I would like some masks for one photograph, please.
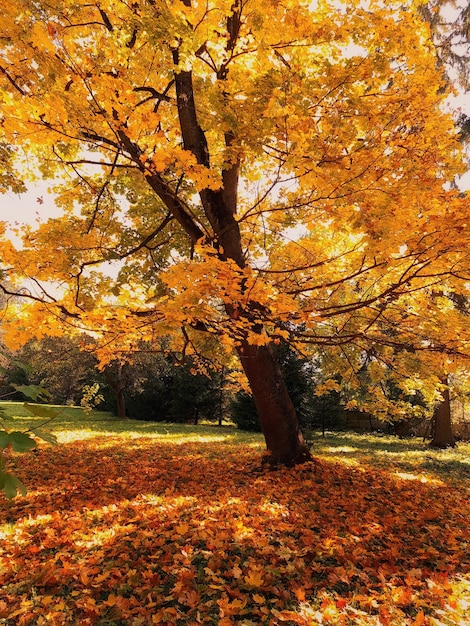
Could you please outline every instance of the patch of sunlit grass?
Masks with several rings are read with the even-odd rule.
[[[418,481],[422,483],[426,483],[441,486],[445,486],[444,481],[438,479],[434,479],[426,476],[409,473],[403,472],[395,472],[394,475],[403,480]]]
[[[125,440],[121,441],[124,447],[131,447],[134,445],[150,444],[155,441],[180,444],[191,442],[209,443],[218,442],[228,442],[234,439],[231,435],[220,435],[215,432],[202,435],[196,431],[185,433],[178,432],[170,433],[163,433],[159,432],[151,433],[143,433],[136,431],[127,431],[125,434]],[[116,434],[112,432],[100,431],[67,430],[69,431],[58,431],[56,436],[59,443],[72,443],[75,441],[91,440],[96,440],[94,445],[98,448],[102,448],[111,447],[115,445]]]
[[[330,447],[326,448],[327,453],[328,452],[335,453],[352,453],[357,452],[357,448],[356,447],[348,446],[337,446],[333,447]]]
[[[339,462],[346,465],[348,457],[354,458],[357,464],[367,467],[379,467],[396,475],[397,472],[419,475],[421,480],[426,479],[431,485],[433,480],[441,481],[458,480],[462,477],[470,478],[470,442],[459,442],[457,447],[443,450],[430,448],[428,443],[418,438],[399,439],[392,436],[372,434],[344,433],[328,433],[324,438],[319,434],[313,438],[312,452],[316,457],[326,460]]]
[[[324,453],[320,455],[315,454],[315,449],[314,451],[314,455],[319,458],[325,461],[332,463],[339,463],[342,465],[349,467],[360,467],[361,463],[357,459],[346,456],[342,456],[341,454],[332,454]]]

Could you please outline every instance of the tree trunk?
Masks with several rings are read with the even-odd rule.
[[[223,422],[224,402],[224,397],[225,375],[225,368],[223,365],[220,374],[219,400],[218,421],[218,426],[222,426]]]
[[[127,419],[126,410],[125,398],[124,394],[124,390],[120,388],[116,388],[115,392],[117,407],[117,419]]]
[[[292,465],[311,460],[311,455],[305,443],[300,430],[296,412],[286,387],[284,378],[270,346],[252,346],[244,341],[237,351],[250,386],[266,442],[269,464],[279,464]]]
[[[430,446],[443,449],[449,447],[455,447],[456,444],[452,429],[450,402],[450,395],[448,386],[442,391],[443,399],[441,403],[436,407],[433,418],[434,422],[434,431],[432,441],[430,442]],[[447,383],[446,379],[441,382]]]
[[[116,411],[118,419],[127,419],[126,410],[126,406],[124,392],[127,387],[129,381],[127,376],[125,374],[125,365],[120,361],[116,361],[116,373],[113,378],[111,371],[105,369],[103,373],[107,381],[114,393],[116,401]]]

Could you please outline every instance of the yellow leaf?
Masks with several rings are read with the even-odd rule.
[[[266,601],[265,597],[259,594],[256,594],[256,593],[252,596],[254,601],[258,604],[264,604]]]
[[[261,572],[256,570],[252,570],[244,577],[244,581],[247,585],[255,587],[259,587],[263,584],[264,580]]]

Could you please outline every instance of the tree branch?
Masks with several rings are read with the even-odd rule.
[[[239,226],[233,215],[236,204],[236,188],[238,173],[229,169],[225,174],[226,190],[215,191],[211,189],[202,189],[199,194],[206,216],[214,231],[217,241],[224,249],[219,251],[221,258],[231,258],[242,268],[246,265],[242,248]],[[186,70],[178,70],[179,54],[178,49],[173,49],[173,58],[175,65],[174,71],[177,99],[177,106],[184,148],[194,155],[198,163],[206,168],[210,168],[210,158],[206,136],[199,123],[195,103],[192,73]]]
[[[0,72],[1,72],[5,75],[8,80],[19,93],[24,96],[26,93],[18,84],[15,80],[8,72],[3,66],[0,66]]]
[[[98,9],[105,25],[107,29],[111,32],[114,30],[113,27],[112,23],[111,23],[107,14],[106,13],[102,8],[98,7]]]
[[[51,299],[49,302],[39,297],[32,294],[24,289],[17,291],[12,291],[8,289],[2,284],[0,282],[0,290],[6,295],[13,296],[11,297],[26,298],[47,306],[48,305],[53,305],[57,307],[64,315],[74,318],[78,318],[79,314],[70,312],[65,306],[57,303],[57,300],[48,295],[43,289],[43,291],[47,297]]]
[[[159,92],[155,88],[148,86],[148,87],[144,86],[140,87],[136,87],[132,90],[135,92],[147,92],[151,94],[150,96],[138,104],[140,105],[149,100],[150,99],[155,99],[167,102],[171,102],[171,98],[164,93]],[[168,90],[175,81],[171,81],[171,83],[167,88]]]
[[[182,200],[161,177],[158,173],[152,173],[146,176],[146,180],[174,217],[183,228],[188,235],[193,245],[206,236],[206,235],[190,214],[188,209],[184,204]]]

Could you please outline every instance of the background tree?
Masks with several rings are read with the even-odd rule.
[[[132,356],[132,362],[128,364],[128,379],[129,383],[125,391],[125,399],[127,414],[129,418],[154,421],[169,421],[169,409],[171,401],[171,393],[170,389],[173,367],[171,360],[161,352],[149,353],[144,350]]]
[[[461,88],[467,91],[470,87],[469,79],[470,47],[470,8],[466,0],[431,0],[421,7],[422,14],[431,27],[433,36],[435,40],[437,54],[440,62],[451,74],[450,79],[457,80]]]
[[[83,391],[83,387],[96,381],[98,377],[96,357],[92,353],[82,350],[82,344],[87,338],[74,338],[64,335],[60,337],[45,337],[40,340],[32,339],[20,350],[15,353],[15,360],[21,364],[13,369],[9,378],[9,383],[37,385],[47,389],[50,403],[65,405],[70,404],[79,406]]]
[[[116,414],[119,419],[126,419],[127,415],[125,393],[131,383],[131,379],[130,364],[122,360],[118,359],[119,360],[114,360],[107,364],[103,371],[103,375],[113,392],[114,398],[114,405]]]
[[[432,438],[430,444],[433,447],[441,448],[454,447],[456,444],[452,428],[451,411],[450,392],[447,379],[443,379],[442,382],[443,387],[442,396],[442,401],[436,405],[433,417],[432,428]]]
[[[24,230],[23,247],[19,253],[5,240],[2,253],[3,264],[20,285],[32,278],[36,291],[29,294],[37,306],[29,305],[8,329],[10,343],[68,323],[95,332],[103,364],[135,349],[140,339],[149,342],[170,334],[176,351],[189,355],[212,343],[223,358],[236,351],[250,386],[272,462],[294,463],[310,458],[299,429],[297,416],[271,345],[283,339],[330,352],[346,379],[361,366],[361,355],[373,345],[378,365],[413,356],[428,387],[436,383],[433,356],[441,352],[462,359],[467,353],[469,334],[456,308],[442,309],[431,294],[434,288],[465,294],[469,275],[465,231],[469,201],[446,187],[464,168],[452,118],[442,110],[446,89],[427,27],[412,2],[377,3],[228,0],[207,3],[138,1],[130,5],[103,0],[100,4],[9,2],[2,14],[2,133],[5,144],[14,146],[18,165],[35,160],[43,177],[60,179],[54,188],[64,216]],[[50,280],[62,287],[58,295],[49,288]]]
[[[146,420],[197,423],[199,419],[217,421],[221,408],[221,388],[223,384],[220,372],[210,372],[206,375],[199,373],[196,364],[190,359],[178,364],[178,355],[174,355],[163,348],[167,342],[162,342],[158,352],[156,345],[148,346],[140,345],[139,350],[128,356],[129,360],[111,361],[100,372],[97,367],[98,363],[93,353],[93,342],[91,338],[61,336],[30,340],[24,347],[8,359],[8,366],[0,383],[0,391],[7,393],[10,400],[24,400],[25,396],[19,391],[15,392],[12,386],[40,386],[48,391],[48,402],[55,404],[69,404],[80,405],[85,388],[97,382],[100,393],[104,395],[105,403],[99,408],[110,409],[121,419],[128,417]]]
[[[213,372],[208,375],[199,373],[188,362],[186,365],[173,368],[171,384],[169,388],[170,397],[169,420],[175,422],[198,423],[202,420],[217,421],[223,409],[221,405],[221,390],[223,382],[220,372]]]
[[[420,10],[425,20],[429,23],[440,66],[444,69],[450,83],[457,87],[457,92],[467,93],[470,89],[470,9],[468,3],[464,0],[432,0],[422,6]],[[466,106],[462,106],[456,116],[456,121],[460,131],[460,138],[467,145],[470,138],[470,109]]]
[[[218,420],[221,409],[221,388],[223,384],[220,372],[200,373],[190,358],[186,362],[178,363],[177,356],[170,353],[165,354],[164,350],[157,352],[154,346],[140,345],[140,351],[131,355],[131,361],[125,364],[126,387],[122,389],[128,417],[142,420],[193,423],[197,424],[199,420]],[[105,366],[104,373],[108,378],[112,375],[109,366]],[[110,404],[119,417],[118,408],[115,400]]]

